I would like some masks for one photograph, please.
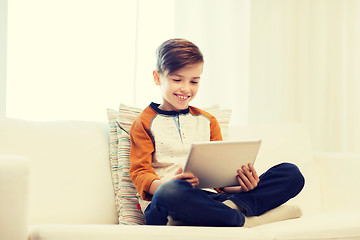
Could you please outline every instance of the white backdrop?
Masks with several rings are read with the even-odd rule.
[[[0,0],[0,117],[1,117],[5,116],[6,110],[5,106],[6,102],[6,76],[7,66],[6,62],[7,58],[7,0]]]
[[[137,1],[104,0],[100,1],[74,0],[9,0],[8,23],[8,43],[7,116],[38,120],[77,119],[106,120],[106,107],[111,107],[124,99],[132,99],[134,90],[133,83],[135,38]]]
[[[264,123],[284,121],[293,121],[300,122],[306,125],[310,131],[315,150],[340,151],[360,151],[360,77],[360,0],[337,0],[333,1],[321,0],[274,0],[268,1],[252,0],[251,11],[250,95],[249,122],[254,123]]]
[[[160,101],[158,90],[152,82],[152,73],[155,63],[155,48],[166,39],[174,37],[183,37],[195,42],[205,55],[205,67],[200,90],[194,105],[204,108],[216,104],[233,109],[232,124],[242,125],[259,123],[263,124],[293,121],[305,124],[309,128],[315,151],[360,151],[359,105],[360,101],[359,71],[360,61],[360,0],[242,0],[93,0],[8,0],[8,28],[7,81],[0,79],[0,86],[7,86],[7,116],[36,120],[49,120],[70,119],[106,121],[106,107],[116,108],[120,102],[144,108],[150,101]],[[4,106],[4,100],[0,100],[0,105]]]
[[[155,65],[155,49],[165,40],[175,37],[186,38],[196,43],[204,53],[206,63],[199,94],[194,104],[204,108],[216,104],[233,109],[233,122],[247,124],[249,56],[249,36],[250,6],[248,1],[190,0],[159,0],[153,1],[141,0],[137,1],[123,0],[86,1],[82,0],[35,0],[30,2],[25,0],[9,0],[9,34],[7,116],[41,120],[74,119],[107,120],[104,109],[108,107],[116,107],[121,102],[140,107],[144,107],[152,101],[160,101],[160,95],[152,80],[152,71]]]

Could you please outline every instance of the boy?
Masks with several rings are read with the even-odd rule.
[[[299,193],[304,186],[304,179],[297,167],[293,164],[285,163],[275,166],[259,177],[252,165],[242,166],[233,170],[240,186],[222,188],[212,192],[195,188],[199,183],[199,179],[192,173],[182,171],[191,143],[198,141],[222,141],[222,136],[218,122],[212,115],[200,109],[188,105],[195,97],[198,90],[204,62],[202,54],[196,45],[184,39],[170,39],[162,44],[157,50],[157,68],[153,72],[154,83],[160,87],[163,100],[161,104],[151,103],[138,117],[134,122],[131,129],[130,176],[139,194],[139,202],[145,217],[146,224],[153,225],[166,225],[169,217],[186,225],[203,226],[244,226],[247,216],[258,216],[282,204]]]

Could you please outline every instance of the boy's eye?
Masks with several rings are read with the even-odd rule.
[[[182,79],[173,79],[173,81],[178,82],[182,81],[180,80]]]
[[[196,85],[197,83],[198,85],[198,81],[191,81],[191,83]]]

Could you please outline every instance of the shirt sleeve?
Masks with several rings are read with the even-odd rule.
[[[220,126],[217,120],[214,116],[211,115],[210,122],[210,141],[222,141],[223,139]]]
[[[210,141],[222,141],[223,139],[220,126],[216,118],[211,114],[210,113],[198,108],[192,107],[191,106],[190,110],[192,114],[196,115],[201,114],[203,115],[210,120]]]
[[[130,135],[131,146],[130,155],[130,169],[129,174],[136,188],[142,199],[147,200],[151,200],[152,196],[148,193],[150,186],[154,180],[160,179],[155,172],[154,168],[152,166],[152,157],[154,150],[154,145],[151,137],[149,132],[149,128],[146,127],[146,123],[142,121],[140,115],[134,122],[131,128]]]

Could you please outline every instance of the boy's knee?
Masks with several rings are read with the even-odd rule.
[[[289,183],[291,183],[292,186],[297,187],[301,190],[303,187],[305,183],[305,179],[298,167],[294,164],[290,163],[283,163],[279,165],[281,166],[283,171],[287,176]]]
[[[172,180],[161,185],[156,192],[157,198],[158,199],[161,201],[162,200],[170,201],[174,200],[176,201],[180,199],[183,194],[182,192],[188,188],[189,186],[192,187],[191,184],[183,180]]]

